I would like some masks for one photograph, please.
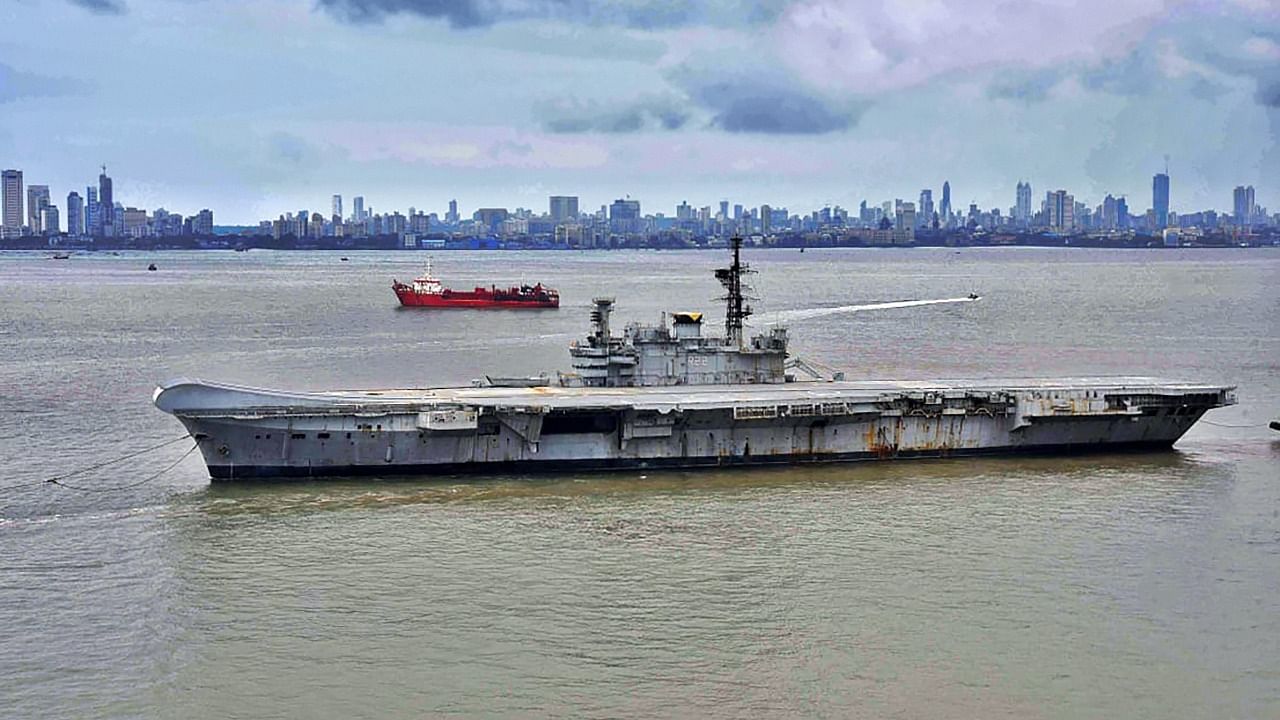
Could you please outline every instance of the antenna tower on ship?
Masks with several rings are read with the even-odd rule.
[[[741,263],[740,254],[743,239],[737,235],[730,240],[734,258],[730,267],[717,269],[714,274],[728,292],[722,299],[727,303],[725,324],[727,344],[743,346],[743,332],[744,320],[753,313],[752,308],[745,302],[746,298],[744,291],[751,289],[741,281],[744,274],[752,272],[748,265]]]

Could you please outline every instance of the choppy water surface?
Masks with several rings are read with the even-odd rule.
[[[759,323],[787,317],[798,354],[867,377],[1147,374],[1239,384],[1241,405],[1212,413],[1170,453],[1061,459],[965,460],[738,471],[211,486],[196,455],[159,479],[125,491],[88,493],[43,484],[0,492],[0,706],[7,717],[335,718],[458,715],[632,717],[1280,717],[1280,436],[1263,427],[1280,409],[1280,253],[1273,251],[964,250],[752,251]],[[591,296],[617,295],[619,319],[654,320],[662,310],[714,309],[716,253],[441,253],[436,268],[451,283],[539,280],[562,289],[562,309],[535,313],[405,311],[396,307],[389,280],[415,275],[420,254],[274,252],[75,256],[54,262],[39,254],[0,254],[0,487],[40,479],[177,436],[182,427],[149,405],[155,381],[180,375],[298,388],[408,386],[565,367],[567,343],[584,329]],[[73,481],[94,490],[139,482],[182,455],[182,444]],[[808,310],[965,295],[974,290],[982,301],[851,313]]]

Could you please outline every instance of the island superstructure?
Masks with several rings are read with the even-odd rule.
[[[701,313],[676,312],[657,325],[628,324],[620,336],[611,331],[612,297],[595,299],[590,334],[570,347],[572,369],[546,381],[431,388],[308,392],[280,391],[185,379],[165,383],[154,394],[157,407],[176,416],[195,438],[213,479],[509,472],[840,462],[858,460],[1170,448],[1207,410],[1235,403],[1234,387],[1139,377],[898,381],[886,380],[800,379],[796,362],[788,360],[786,329],[777,326],[747,338],[743,323],[751,313],[744,291],[739,239],[733,240],[733,264],[716,272],[727,302],[724,336],[704,334]]]

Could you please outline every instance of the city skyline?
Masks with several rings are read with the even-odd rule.
[[[0,14],[9,32],[0,66],[0,165],[41,169],[39,182],[61,190],[80,186],[83,165],[104,163],[121,171],[120,194],[145,207],[215,207],[224,223],[247,224],[290,207],[323,208],[328,194],[359,192],[386,208],[441,207],[455,197],[463,206],[536,206],[547,196],[603,187],[672,208],[687,196],[815,208],[884,195],[911,198],[949,178],[955,207],[1008,207],[1011,181],[1030,176],[1039,188],[1066,188],[1079,197],[1142,196],[1170,153],[1173,207],[1223,209],[1222,188],[1253,185],[1259,198],[1276,198],[1280,160],[1280,8],[1255,2],[1027,3],[1020,10],[948,0],[890,13],[860,3],[811,0],[762,4],[722,0],[707,6],[652,2],[487,4],[373,0],[265,0],[261,3],[182,3],[171,0],[50,1],[9,4]],[[131,53],[103,53],[101,37],[128,37]],[[165,99],[138,109],[138,88],[154,89]],[[293,50],[280,59],[281,27]]]
[[[1280,212],[1270,216],[1266,206],[1256,202],[1256,188],[1240,185],[1233,188],[1231,211],[1213,207],[1181,212],[1171,201],[1172,179],[1167,168],[1151,179],[1151,207],[1131,209],[1126,195],[1108,195],[1098,204],[1083,201],[1065,189],[1044,191],[1038,211],[1033,204],[1034,188],[1030,181],[1018,180],[1012,206],[984,208],[975,203],[953,209],[950,182],[943,180],[940,204],[934,206],[931,187],[920,190],[918,202],[898,198],[871,203],[860,199],[856,213],[839,205],[793,210],[766,203],[755,205],[720,199],[717,205],[690,205],[686,198],[669,214],[662,210],[643,212],[641,201],[628,195],[583,211],[578,195],[549,195],[543,212],[530,208],[478,207],[467,220],[453,198],[442,218],[438,212],[411,206],[405,215],[397,209],[378,211],[361,195],[353,196],[350,215],[343,215],[344,195],[329,195],[329,215],[306,208],[238,227],[255,229],[257,236],[308,238],[378,237],[391,235],[412,243],[435,232],[464,233],[470,236],[549,237],[562,244],[589,238],[592,244],[612,238],[677,231],[695,238],[743,233],[804,232],[824,228],[892,230],[886,241],[909,244],[917,231],[986,231],[1074,235],[1118,231],[1157,235],[1168,229],[1203,234],[1226,228],[1244,229],[1280,227]],[[103,165],[96,185],[87,185],[85,198],[74,190],[67,195],[64,234],[59,206],[51,200],[49,185],[24,183],[23,169],[3,169],[1,238],[68,235],[75,238],[143,238],[213,235],[213,212],[207,208],[188,217],[160,208],[150,211],[122,203],[114,197],[114,182]]]

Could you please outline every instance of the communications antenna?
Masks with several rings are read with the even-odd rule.
[[[743,240],[740,236],[735,236],[730,239],[733,253],[733,260],[730,267],[715,269],[715,277],[727,289],[727,295],[722,298],[727,303],[725,324],[727,343],[741,347],[743,343],[743,332],[744,320],[753,314],[752,308],[745,302],[747,298],[743,291],[751,289],[742,282],[742,275],[753,272],[748,265],[741,263],[740,252]]]

